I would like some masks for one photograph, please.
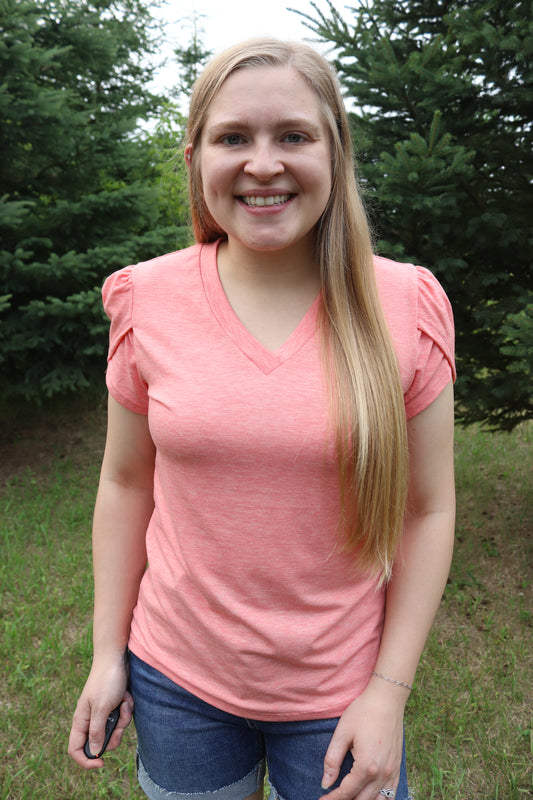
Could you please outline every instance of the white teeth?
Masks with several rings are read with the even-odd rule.
[[[285,194],[283,195],[278,195],[263,197],[265,196],[243,196],[242,199],[245,204],[252,207],[258,207],[271,206],[287,202],[290,198],[291,194]]]

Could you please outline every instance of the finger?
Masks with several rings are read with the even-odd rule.
[[[84,752],[84,746],[87,738],[89,725],[89,718],[77,711],[74,716],[68,746],[68,754],[78,765],[87,770],[101,768],[104,763],[102,759],[98,759],[92,760],[87,758]]]
[[[383,789],[379,791],[374,800],[384,800],[384,798],[395,798],[397,788],[399,781],[394,784],[394,789],[392,782],[383,787]]]
[[[89,745],[89,750],[92,756],[99,756],[102,750],[105,738],[105,727],[110,711],[105,710],[95,709],[91,716],[88,735]]]
[[[366,800],[383,800],[384,795],[379,794],[382,788],[390,789],[394,786],[394,795],[399,782],[399,774],[397,773],[395,778],[391,778],[391,773],[380,769],[376,761],[369,763],[363,770],[355,761],[349,774],[344,778],[336,789],[323,796],[320,800]]]
[[[323,796],[320,800],[352,800],[357,797],[359,799],[359,794],[361,787],[361,782],[359,777],[354,772],[350,772],[341,782],[339,786],[334,790]]]
[[[118,748],[122,740],[124,732],[131,722],[133,716],[134,704],[133,698],[129,692],[126,692],[120,708],[120,716],[115,729],[108,744],[107,749],[108,751],[112,751]]]
[[[107,732],[106,727],[110,712],[106,710],[95,709],[91,715],[89,730],[89,750],[93,756],[102,756]],[[120,705],[120,715],[114,730],[107,744],[106,750],[112,750],[117,748],[120,743],[124,731],[131,720],[133,709],[133,697],[126,691]]]
[[[341,766],[347,753],[350,748],[351,742],[348,738],[343,735],[341,726],[339,722],[332,737],[324,759],[324,764],[323,775],[321,785],[325,791],[334,784],[338,777]]]

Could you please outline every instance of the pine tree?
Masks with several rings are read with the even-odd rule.
[[[178,44],[174,47],[174,52],[178,66],[179,79],[175,89],[175,94],[187,104],[194,84],[201,70],[213,52],[205,47],[203,39],[205,32],[201,24],[202,15],[193,12],[191,16],[181,20],[183,27],[190,31],[189,39],[186,45]]]
[[[101,307],[100,288],[105,276],[123,266],[174,248],[188,238],[188,229],[169,224],[161,199],[157,173],[145,135],[139,133],[138,122],[159,112],[162,99],[146,89],[154,73],[148,57],[156,49],[155,33],[148,3],[141,0],[0,0],[0,145],[2,156],[0,167],[0,395],[5,399],[25,398],[33,401],[60,393],[87,389],[95,379],[101,385],[105,364],[108,324]]]
[[[168,216],[171,221],[181,220],[189,218],[188,205],[188,179],[183,150],[187,124],[187,112],[191,93],[195,80],[213,52],[204,47],[203,38],[205,33],[200,23],[203,16],[194,12],[191,16],[181,20],[182,34],[189,36],[187,43],[177,43],[174,47],[177,81],[169,93],[170,97],[164,100],[153,134],[150,138],[154,161],[160,174],[160,184]]]
[[[522,420],[533,418],[532,377],[524,354],[533,350],[531,315],[533,288],[531,216],[531,185],[533,170],[533,74],[530,63],[533,52],[533,5],[531,0],[478,0],[471,2],[452,0],[413,0],[408,3],[374,0],[350,9],[346,20],[330,1],[328,10],[304,16],[310,30],[334,47],[336,68],[353,108],[353,128],[362,182],[378,233],[378,249],[385,255],[426,265],[438,276],[451,298],[456,318],[458,379],[456,390],[458,417],[464,421],[481,420],[495,427],[511,428]]]

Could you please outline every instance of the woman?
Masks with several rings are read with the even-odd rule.
[[[307,45],[255,40],[226,50],[204,70],[192,94],[186,154],[196,246],[116,273],[104,284],[104,303],[111,320],[108,433],[94,520],[95,613],[93,666],[74,715],[69,753],[86,770],[104,764],[82,753],[87,735],[92,754],[100,754],[107,714],[121,702],[120,720],[108,747],[117,747],[134,709],[127,687],[127,649],[139,747],[139,779],[147,797],[259,800],[267,764],[272,799],[313,800],[327,792],[331,800],[405,800],[408,796],[403,738],[403,712],[449,570],[454,528],[453,439],[453,330],[448,300],[428,271],[373,257],[367,223],[354,179],[349,127],[337,83],[326,61]]]

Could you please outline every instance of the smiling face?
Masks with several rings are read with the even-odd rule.
[[[306,254],[313,242],[313,230],[327,204],[331,190],[331,156],[328,131],[315,93],[292,67],[249,67],[236,70],[224,83],[210,105],[200,142],[200,168],[205,202],[216,223],[227,234],[229,245],[241,249],[266,252],[301,247]]]

